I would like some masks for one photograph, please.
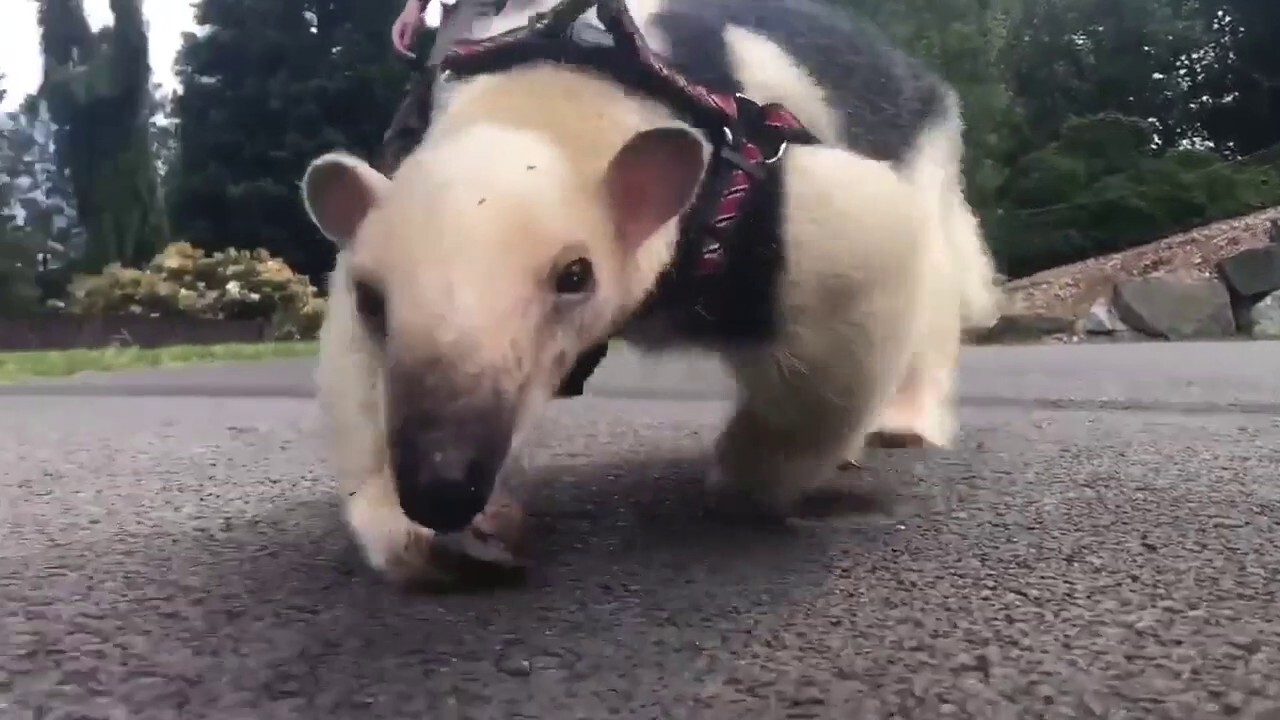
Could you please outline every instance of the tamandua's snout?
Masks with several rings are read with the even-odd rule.
[[[492,498],[512,448],[585,350],[602,344],[644,299],[671,255],[678,216],[691,200],[709,156],[709,146],[689,127],[669,121],[652,102],[646,115],[610,120],[603,133],[547,135],[541,124],[555,124],[545,113],[530,118],[530,127],[457,116],[439,121],[432,137],[399,167],[394,181],[343,151],[325,154],[311,163],[301,183],[306,207],[317,227],[340,247],[321,359],[321,372],[349,375],[348,363],[359,362],[375,386],[339,389],[327,382],[322,403],[344,403],[347,393],[367,399],[359,414],[378,417],[378,425],[361,431],[360,455],[389,479],[406,518],[438,534],[466,529]],[[558,82],[582,96],[579,107],[610,86],[603,79],[584,85],[568,75]],[[481,82],[479,104],[517,101],[500,84],[487,90]],[[544,106],[543,83],[532,82],[528,99]]]
[[[396,367],[389,373],[387,410],[388,452],[401,508],[409,519],[438,532],[449,533],[465,529],[487,504],[511,446],[517,402],[496,388],[478,391],[473,387],[461,389],[445,375],[415,363]],[[463,382],[475,383],[473,375]]]

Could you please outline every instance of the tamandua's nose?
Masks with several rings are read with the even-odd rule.
[[[437,435],[425,435],[412,427],[404,427],[396,433],[392,451],[392,459],[400,505],[408,518],[419,524],[438,532],[449,533],[465,529],[476,515],[483,511],[493,490],[496,468],[494,462],[481,456],[473,445],[460,438]]]
[[[464,530],[485,509],[513,441],[517,402],[482,373],[459,374],[451,362],[393,358],[387,386],[387,434],[388,450],[400,506],[409,520],[442,534]]]
[[[435,449],[408,442],[397,443],[395,476],[400,504],[407,517],[417,523],[438,532],[449,533],[465,529],[477,515],[484,510],[493,488],[494,480],[490,464],[474,456],[465,446]]]

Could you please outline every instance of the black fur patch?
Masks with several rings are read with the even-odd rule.
[[[735,225],[735,230],[724,242],[724,265],[712,274],[706,276],[698,271],[701,250],[697,236],[683,237],[672,265],[661,277],[647,300],[633,317],[633,322],[661,326],[682,342],[713,349],[719,348],[766,345],[773,342],[779,329],[778,289],[785,267],[785,254],[780,230],[783,186],[781,172],[772,171],[752,188],[750,197]]]
[[[662,10],[653,16],[653,22],[669,42],[671,66],[692,80],[715,91],[742,91],[733,73],[723,38],[726,26],[735,25],[767,37],[797,61],[826,92],[829,105],[844,111],[845,141],[851,149],[872,158],[896,163],[904,159],[923,130],[947,112],[947,85],[923,65],[894,47],[875,27],[843,10],[812,0],[667,0]],[[759,102],[775,102],[777,98],[752,98]]]
[[[724,37],[724,23],[716,18],[700,14],[681,12],[662,12],[654,15],[652,21],[664,36],[671,50],[667,58],[671,67],[677,70],[692,82],[716,92],[742,92],[741,85],[733,74]]]

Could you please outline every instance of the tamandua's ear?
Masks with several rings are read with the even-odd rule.
[[[354,237],[358,228],[390,181],[367,163],[345,152],[336,151],[324,154],[311,162],[301,181],[304,203],[309,216],[322,233],[340,247],[346,246]]]
[[[619,240],[630,250],[638,247],[664,224],[685,210],[693,201],[707,164],[708,146],[693,130],[681,127],[660,127],[642,131],[630,138],[611,160],[605,174],[605,195]]]

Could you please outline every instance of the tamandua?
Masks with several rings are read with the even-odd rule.
[[[302,180],[302,196],[313,222],[340,248],[320,341],[319,398],[349,524],[370,565],[390,578],[408,583],[450,581],[439,559],[440,537],[469,528],[507,541],[520,514],[499,486],[508,457],[580,353],[615,334],[648,350],[697,346],[720,354],[738,382],[737,410],[716,442],[708,486],[712,500],[782,517],[870,442],[949,445],[955,432],[954,383],[963,329],[994,323],[997,305],[993,265],[961,186],[962,127],[958,99],[948,86],[850,16],[807,0],[630,0],[628,6],[650,44],[695,83],[786,106],[822,143],[791,146],[779,157],[775,252],[760,264],[728,264],[750,322],[692,330],[648,301],[678,252],[679,220],[693,206],[711,159],[709,139],[660,101],[568,64],[535,62],[450,83],[434,108],[427,135],[389,178],[350,154],[336,150],[312,161]]]

